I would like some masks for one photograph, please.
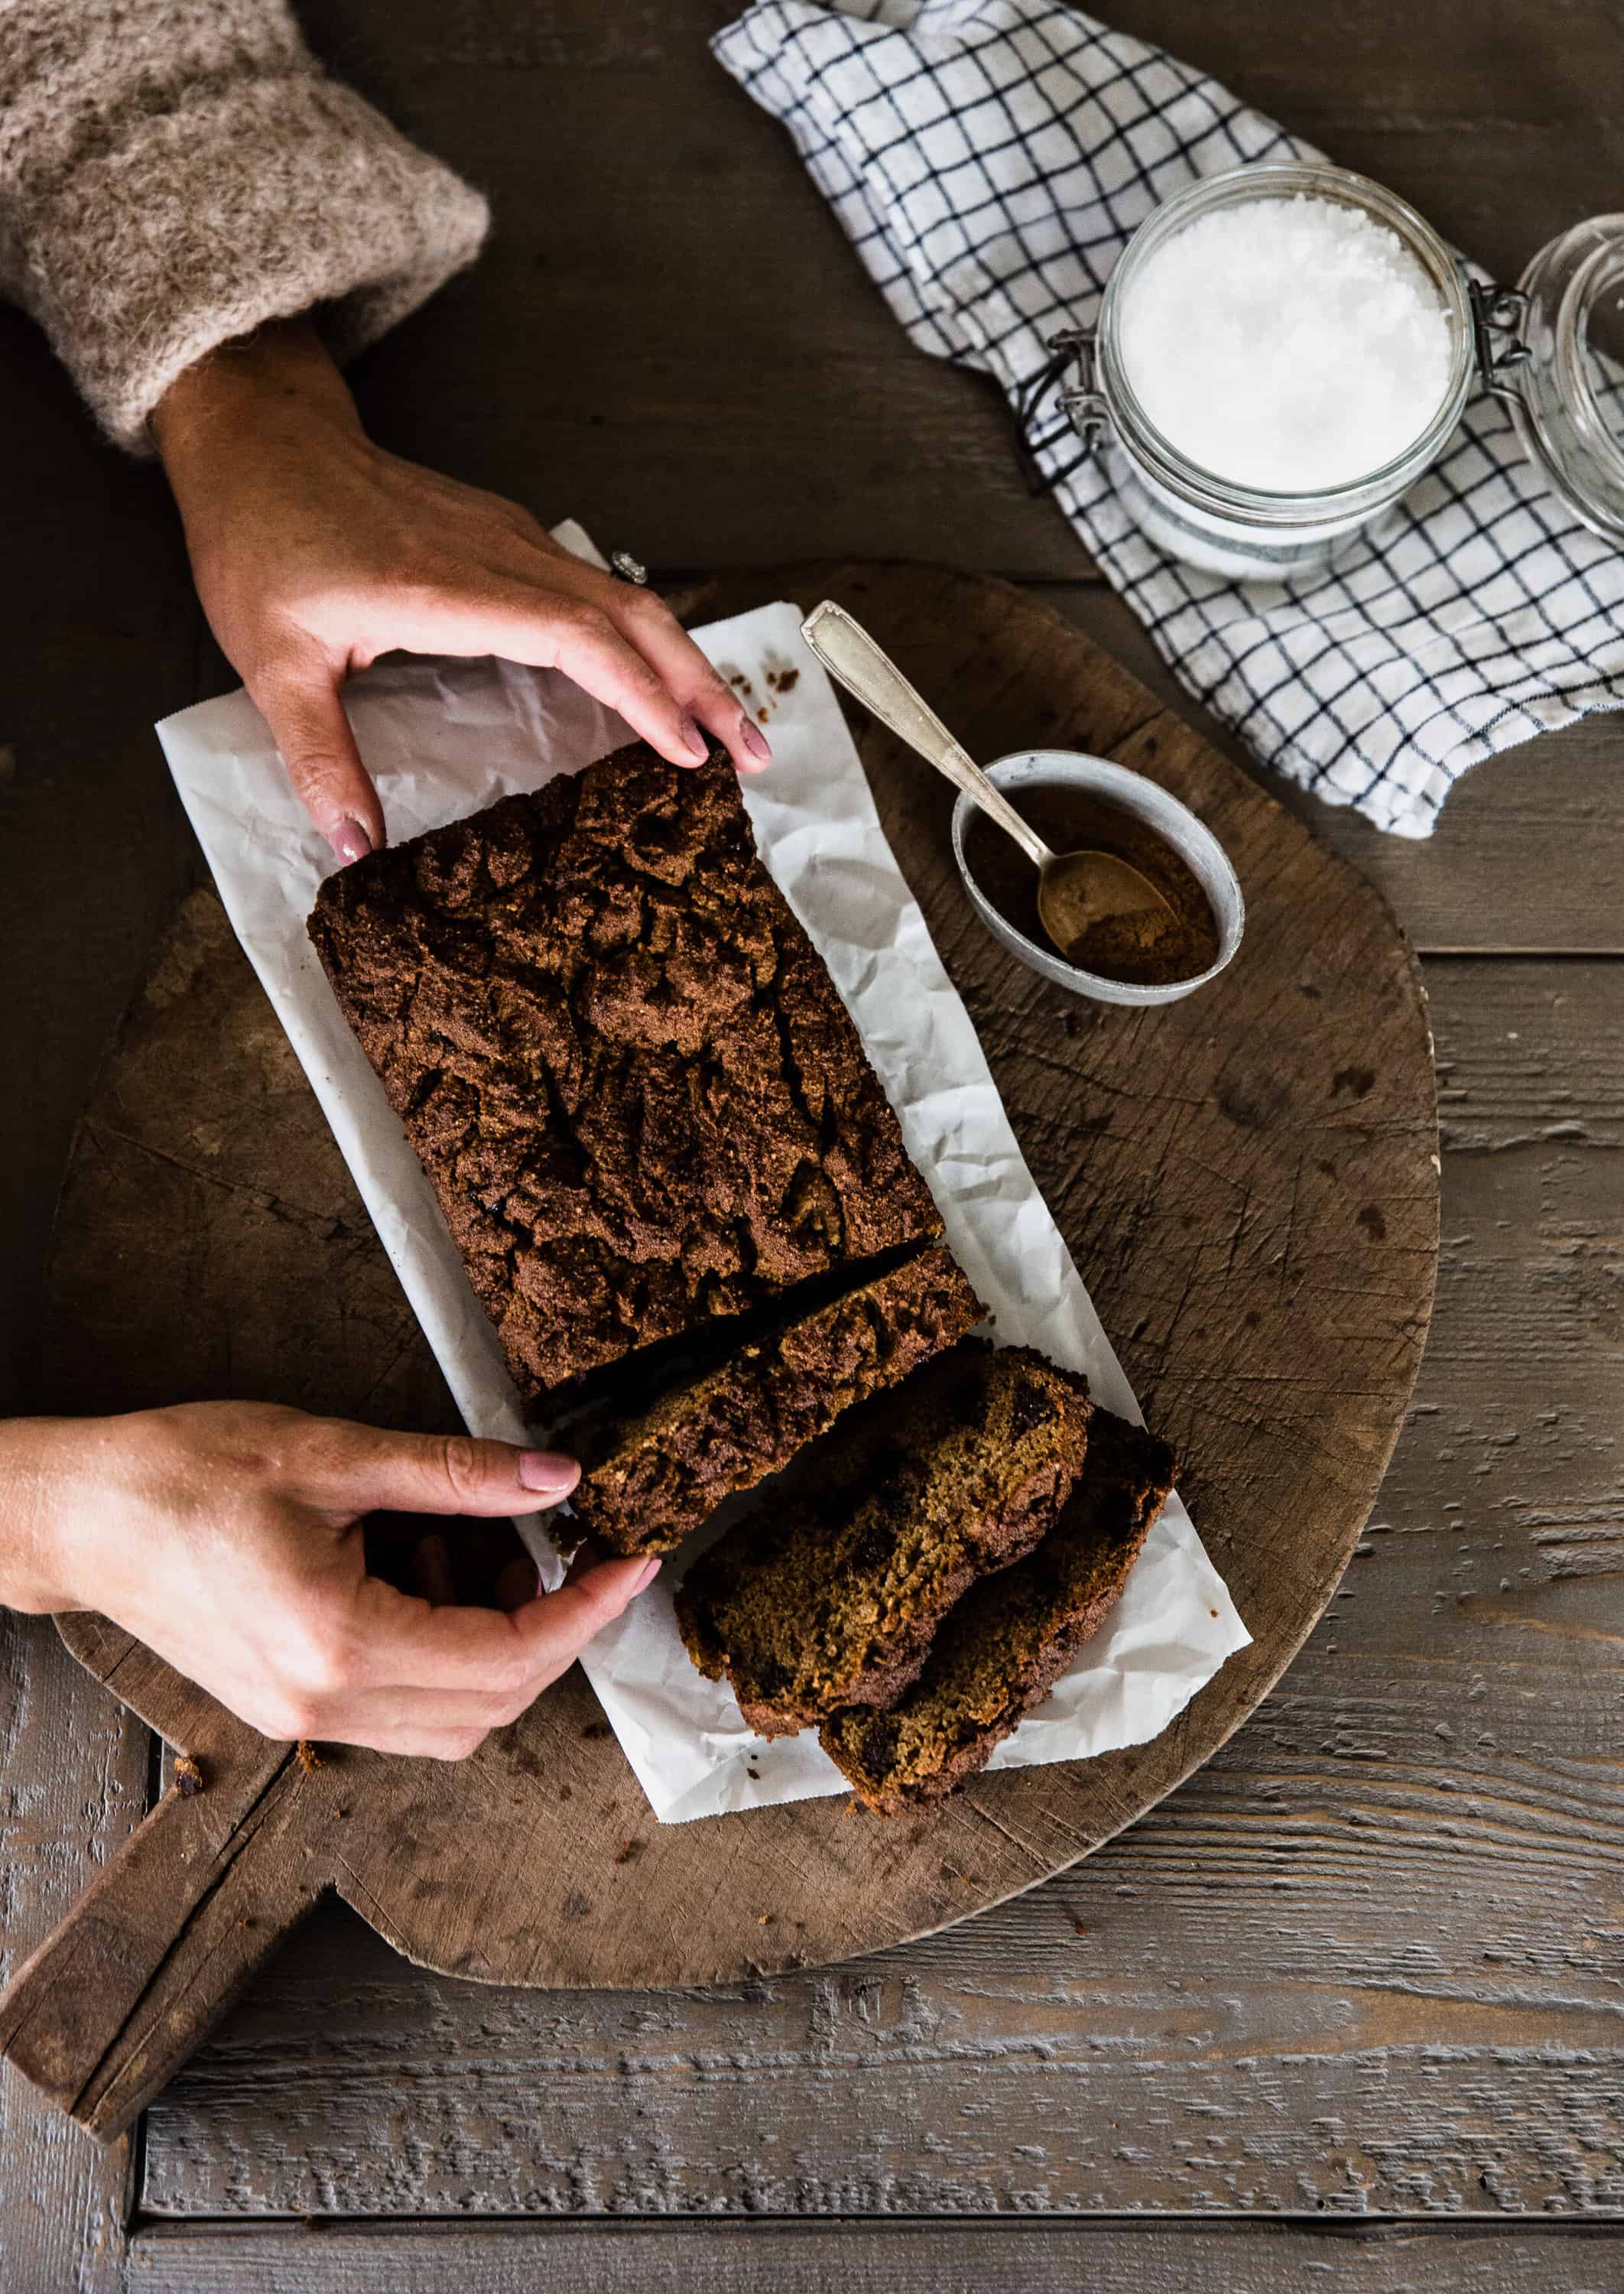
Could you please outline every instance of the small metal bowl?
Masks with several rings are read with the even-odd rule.
[[[986,898],[967,865],[964,836],[975,807],[967,794],[957,797],[952,820],[953,850],[959,872],[979,917],[992,933],[1028,966],[1060,987],[1101,1002],[1134,1006],[1160,1005],[1181,999],[1208,982],[1228,965],[1241,943],[1245,918],[1244,898],[1233,868],[1218,841],[1188,808],[1151,780],[1137,772],[1086,753],[1058,750],[1033,750],[1011,754],[987,767],[987,776],[1003,792],[1040,785],[1072,788],[1096,795],[1142,821],[1188,864],[1209,901],[1219,934],[1219,953],[1210,967],[1186,979],[1157,984],[1138,984],[1092,973],[1066,961],[1050,946],[1040,946],[1013,927]]]

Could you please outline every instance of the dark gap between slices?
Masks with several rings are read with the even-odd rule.
[[[598,1550],[623,1556],[670,1552],[730,1497],[756,1487],[833,1426],[849,1409],[902,1381],[915,1369],[968,1334],[986,1313],[946,1245],[932,1244],[905,1252],[899,1261],[804,1312],[783,1314],[752,1341],[735,1341],[710,1369],[676,1379],[642,1409],[622,1417],[600,1417],[573,1441],[583,1470],[571,1509]]]
[[[650,1345],[557,1387],[549,1397],[569,1413],[546,1421],[550,1436],[564,1444],[585,1443],[614,1420],[643,1412],[680,1384],[697,1379],[725,1365],[737,1352],[834,1303],[941,1244],[937,1237],[911,1240],[868,1257],[843,1261],[741,1314],[719,1317],[707,1325]]]

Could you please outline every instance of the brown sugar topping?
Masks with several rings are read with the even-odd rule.
[[[340,1003],[419,1157],[524,1397],[532,1399],[629,1352],[739,1312],[832,1267],[940,1233],[940,1220],[827,970],[758,857],[735,772],[719,750],[698,771],[680,770],[637,744],[583,770],[345,868],[324,882],[308,930]]]

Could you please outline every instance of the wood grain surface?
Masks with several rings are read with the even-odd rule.
[[[708,34],[742,12],[733,0],[553,0],[522,11],[496,0],[313,1],[305,19],[335,67],[444,156],[495,191],[499,226],[479,266],[362,363],[363,388],[410,364],[412,385],[379,390],[392,443],[500,490],[544,488],[537,509],[587,516],[605,546],[627,545],[654,565],[761,565],[791,554],[929,557],[1027,578],[1075,580],[1088,557],[1056,509],[1030,500],[1009,452],[1008,414],[989,384],[910,349],[781,130],[710,59]],[[1400,0],[1306,13],[1273,0],[1125,0],[1107,20],[1168,47],[1328,150],[1408,197],[1446,236],[1510,281],[1544,241],[1581,217],[1612,209],[1624,169],[1624,120],[1616,105],[1619,28],[1612,0],[1567,0],[1557,19],[1522,0],[1449,0],[1425,29]]]
[[[643,1992],[511,1994],[420,1976],[337,1911],[318,1917],[150,2113],[145,2205],[166,2218],[311,2214],[936,2214],[1113,2210],[1511,2218],[1617,2213],[1624,2184],[1624,1501],[1618,1431],[1624,1403],[1624,966],[1450,961],[1426,967],[1443,1099],[1443,1246],[1433,1331],[1407,1426],[1368,1530],[1333,1607],[1271,1697],[1196,1778],[1084,1867],[947,1934],[835,1970],[656,1999]]]
[[[1624,2282],[1624,2253],[1603,2233],[1529,2227],[1494,2239],[1459,2231],[1376,2235],[1258,2225],[1242,2235],[1219,2228],[1116,2222],[1107,2225],[891,2225],[761,2224],[747,2226],[606,2225],[588,2229],[423,2225],[412,2232],[383,2224],[341,2233],[303,2227],[279,2234],[225,2225],[178,2232],[152,2225],[134,2244],[128,2285],[144,2294],[273,2294],[319,2287],[327,2294],[534,2294],[539,2287],[595,2294],[1033,2294],[1033,2290],[1085,2290],[1085,2294],[1299,2294],[1325,2286],[1366,2294],[1614,2294]]]
[[[1210,992],[1151,1013],[1090,1005],[1038,981],[977,923],[952,871],[946,789],[876,728],[863,741],[887,831],[978,1026],[1023,1150],[1128,1359],[1149,1419],[1179,1448],[1182,1485],[1255,1639],[1158,1740],[1095,1761],[986,1777],[930,1819],[884,1826],[832,1802],[658,1827],[577,1676],[460,1768],[335,1753],[312,1775],[99,1620],[64,1620],[69,1646],[134,1710],[202,1762],[205,1792],[165,1804],[0,2000],[0,2038],[12,2060],[95,2132],[118,2133],[179,2063],[273,1942],[329,1886],[402,1951],[440,1970],[519,1984],[685,1984],[819,1964],[946,1925],[1070,1864],[1158,1799],[1238,1725],[1319,1617],[1363,1525],[1408,1402],[1430,1313],[1438,1228],[1431,1045],[1413,964],[1380,899],[1091,643],[1012,587],[927,569],[850,567],[718,586],[717,610],[776,592],[849,603],[983,753],[1060,739],[1133,763],[1191,801],[1227,846],[1248,901],[1248,940]],[[59,1211],[48,1345],[57,1407],[127,1407],[194,1392],[277,1393],[352,1415],[377,1415],[405,1375],[429,1375],[324,1123],[215,903],[197,895],[166,947],[86,1119]]]

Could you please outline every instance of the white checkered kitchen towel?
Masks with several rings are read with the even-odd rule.
[[[759,0],[713,41],[718,58],[759,104],[784,123],[894,313],[922,349],[992,375],[1013,403],[1046,363],[1045,338],[1061,326],[1091,324],[1116,256],[1149,211],[1194,179],[1248,161],[1319,159],[1315,150],[1165,53],[1050,0]],[[1188,689],[1273,766],[1329,801],[1353,804],[1381,829],[1426,836],[1453,782],[1469,765],[1591,710],[1624,704],[1624,557],[1581,526],[1524,463],[1506,409],[1480,392],[1449,452],[1410,495],[1396,527],[1352,551],[1335,574],[1240,585],[1188,568],[1155,550],[1131,521],[1104,467],[1060,419],[1043,421],[1030,440],[1039,469],[1083,539]]]

